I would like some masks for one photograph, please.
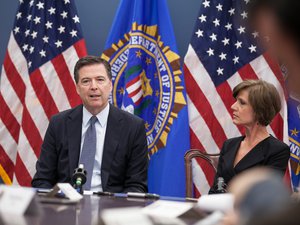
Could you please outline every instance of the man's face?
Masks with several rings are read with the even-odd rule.
[[[112,83],[108,76],[105,68],[103,64],[94,64],[92,65],[88,65],[81,68],[78,72],[79,76],[78,78],[78,82],[76,85],[76,89],[83,103],[86,108],[91,114],[95,115],[102,111],[107,105],[109,96],[112,90]]]

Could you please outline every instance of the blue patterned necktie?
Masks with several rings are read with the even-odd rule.
[[[90,119],[90,125],[86,132],[84,141],[80,158],[79,163],[79,164],[83,164],[87,172],[87,180],[84,186],[83,185],[84,190],[90,190],[91,186],[91,182],[93,173],[94,162],[95,160],[96,144],[97,140],[96,135],[95,124],[97,120],[98,120],[96,116],[92,116]]]

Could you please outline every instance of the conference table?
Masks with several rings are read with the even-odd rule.
[[[104,224],[100,216],[102,211],[106,209],[116,208],[123,207],[144,207],[152,203],[156,200],[151,199],[131,198],[120,198],[109,196],[84,195],[84,197],[79,203],[73,204],[42,203],[40,203],[42,213],[39,215],[27,215],[19,219],[18,222],[11,223],[11,224],[32,225],[85,225]],[[199,219],[193,215],[189,215],[184,218],[180,219],[180,224],[186,224],[188,225],[193,224]],[[165,197],[164,200],[181,201],[188,201],[180,198],[171,198]],[[9,224],[8,222],[2,224]]]

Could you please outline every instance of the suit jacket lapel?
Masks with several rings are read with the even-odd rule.
[[[263,147],[264,143],[260,143],[252,149],[249,153],[244,156],[236,166],[235,169],[237,172],[242,171],[249,168],[253,167],[255,165],[259,165],[260,163],[260,162],[264,161],[265,156],[264,155],[264,149]]]
[[[103,150],[103,154],[101,168],[101,174],[102,186],[103,190],[106,187],[109,175],[112,160],[113,160],[116,149],[117,149],[119,137],[121,132],[122,126],[122,118],[121,118],[119,113],[117,113],[118,108],[117,110],[114,106],[110,105],[110,109],[108,119],[105,137]]]
[[[74,171],[74,170],[78,165],[79,158],[80,152],[81,141],[82,123],[82,110],[83,106],[81,105],[77,107],[69,114],[67,121],[67,136],[68,144],[69,162],[70,172],[70,176],[71,178]]]
[[[226,167],[229,168],[233,168],[234,166],[234,161],[238,150],[240,146],[241,141],[245,138],[242,135],[242,137],[235,139],[236,140],[232,143],[229,143],[228,150],[226,149],[224,149],[226,152],[223,157],[224,161],[224,164],[226,164]]]

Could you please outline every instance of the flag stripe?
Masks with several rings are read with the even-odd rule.
[[[284,87],[285,83],[284,82],[284,76],[283,78],[281,70],[279,66],[276,62],[277,61],[272,60],[270,54],[267,52],[263,54],[263,56],[273,73],[276,77],[282,87]]]
[[[213,137],[210,130],[202,117],[197,110],[195,106],[187,95],[188,111],[189,119],[190,123],[190,127],[195,134],[196,135],[207,153],[219,153],[219,149],[220,149],[213,138]],[[192,141],[191,143],[191,147],[194,148]]]
[[[14,173],[15,172],[17,184],[21,185],[22,186],[30,186],[31,181],[32,179],[26,168],[24,163],[20,157],[18,153],[17,156],[17,157],[15,169]],[[14,184],[16,184],[14,178],[13,183]]]
[[[18,142],[20,125],[14,116],[11,112],[9,108],[6,103],[2,97],[2,95],[0,95],[1,114],[1,119],[16,143]],[[3,136],[2,131],[0,137],[2,138]]]
[[[85,41],[86,40],[82,39],[78,41],[74,44],[73,45],[77,53],[77,56],[80,58],[87,55],[87,51]],[[77,61],[75,60],[73,61],[71,61],[73,62],[69,64],[72,65],[73,65],[74,68],[75,64],[73,63]],[[74,70],[69,70],[72,71]]]
[[[191,148],[196,149],[198,149],[202,151],[202,152],[206,152],[205,148],[203,146],[197,136],[194,132],[193,129],[192,130],[190,126],[190,132]]]
[[[132,97],[133,102],[138,105],[142,99],[142,97],[143,93],[142,88],[136,95]]]
[[[3,147],[6,154],[5,158],[6,157],[10,157],[9,158],[12,163],[15,163],[16,159],[16,155],[17,143],[10,134],[6,127],[3,123],[2,119],[0,119],[0,134],[1,136],[0,141],[0,145]]]
[[[187,91],[188,96],[193,103],[197,109],[197,110],[201,115],[203,117],[204,121],[206,121],[210,119],[212,123],[209,125],[210,132],[218,146],[218,149],[222,148],[223,140],[227,138],[221,126],[218,122],[209,103],[201,89],[197,86],[197,84],[193,78],[190,74],[187,68],[186,67],[184,68]]]
[[[142,102],[143,98],[142,97],[138,99],[135,103],[135,105],[138,105]]]
[[[130,97],[131,98],[136,95],[141,91],[142,91],[141,85],[140,87],[139,87],[135,90],[127,95]]]
[[[9,109],[10,112],[15,118],[19,124],[21,124],[22,116],[22,111],[23,107],[22,104],[19,99],[7,77],[7,76],[3,66],[2,68],[1,81],[1,85],[4,89],[5,86],[5,91],[2,91],[0,90],[3,100],[7,105],[7,106],[10,110]],[[4,114],[5,112],[4,108],[1,107],[0,110],[0,115]]]
[[[136,77],[128,82],[126,85],[126,90],[127,88],[128,93],[131,93],[137,89],[141,86],[141,80],[139,76]]]
[[[231,90],[233,91],[234,87],[238,85],[239,83],[243,81],[239,72],[236,72],[234,75],[227,79],[227,84],[229,85]]]
[[[11,181],[13,178],[14,168],[14,164],[8,156],[1,144],[0,145],[0,163],[5,170]]]
[[[19,89],[19,85],[25,88],[22,88],[22,93],[26,94],[25,101],[24,98],[20,99],[23,105],[26,104],[27,108],[30,113],[31,117],[35,122],[35,126],[39,129],[42,135],[44,134],[45,128],[48,124],[43,121],[48,121],[48,119],[43,108],[42,108],[40,103],[31,85],[28,72],[27,63],[13,35],[12,34],[9,41],[8,50],[9,56],[11,59],[12,64],[16,69],[16,73],[12,74],[15,79],[19,82],[11,85],[16,85]],[[5,63],[4,66],[5,68]]]
[[[200,165],[202,171],[205,171],[204,175],[206,180],[211,188],[212,184],[213,186],[214,177],[216,172],[211,164],[209,163],[205,160],[199,157],[198,157],[194,159],[196,160],[194,161],[196,161],[198,165]]]
[[[194,185],[194,190],[195,196],[200,196],[201,194],[196,187],[194,183],[193,187]]]
[[[28,143],[29,139],[25,136],[23,129],[21,129],[20,132],[20,139],[18,147],[18,153],[23,162],[27,162],[25,166],[27,170],[32,178],[35,172],[35,164],[37,160],[38,155],[39,156],[41,142],[39,145],[37,149],[38,150],[37,154],[32,148],[29,142]]]
[[[53,103],[57,106],[58,111],[62,111],[70,108],[70,105],[66,93],[59,77],[56,70],[55,71],[54,65],[50,62],[52,61],[48,61],[48,62],[41,66],[40,68],[40,72],[42,76],[48,91],[51,96],[51,99],[53,99]],[[65,77],[67,77],[65,73]]]
[[[11,64],[16,70],[13,74],[9,74],[14,77],[13,78],[17,80],[18,83],[15,84],[10,81],[15,90],[20,88],[26,97],[25,100],[18,95],[22,104],[26,106],[30,114],[31,118],[35,118],[30,120],[35,122],[30,125],[36,127],[33,129],[38,129],[41,135],[43,137],[47,126],[48,119],[43,108],[42,107],[31,85],[29,78],[28,69],[26,65],[26,60],[23,55],[12,34],[8,46],[8,54]],[[4,64],[4,68],[7,66]],[[24,84],[24,89],[23,87]],[[34,138],[36,137],[31,137]]]
[[[273,121],[270,125],[274,133],[278,139],[283,140],[283,135],[284,137],[283,130],[284,123],[283,119],[280,114],[277,114],[273,120]]]
[[[209,190],[210,186],[202,169],[198,163],[197,163],[194,158],[192,161],[192,167],[193,181],[195,186],[201,194],[207,193],[207,190]]]
[[[252,79],[256,80],[254,79],[258,79],[258,78],[255,72],[251,66],[252,65],[247,64],[241,68],[238,72],[241,76],[242,80]]]
[[[205,178],[211,187],[213,180],[215,173],[214,168],[209,164],[204,162],[204,160],[197,157],[195,159],[199,166],[201,167],[202,171],[205,171],[204,176],[205,174]],[[191,141],[191,148],[193,149],[197,149],[204,153],[206,153],[206,152],[199,140],[195,134],[192,129],[190,129]]]
[[[24,107],[23,112],[23,116],[22,127],[27,138],[30,144],[36,155],[37,156],[39,155],[40,149],[42,142],[42,138],[36,126],[33,126],[34,123],[26,107]]]
[[[66,98],[69,102],[70,103],[62,106],[60,110],[61,111],[65,108],[73,107],[79,104],[80,103],[80,99],[76,91],[73,80],[64,57],[62,56],[64,55],[59,55],[53,59],[52,60],[53,65],[59,78],[62,85],[62,87],[67,97]],[[60,104],[64,104],[63,102]]]
[[[35,91],[36,95],[38,98],[48,118],[49,121],[51,117],[51,116],[59,112],[59,111],[51,95],[45,82],[39,69],[37,69],[30,75],[30,79],[32,86]]]
[[[25,92],[26,88],[25,85],[22,81],[22,79],[19,74],[14,64],[13,64],[9,54],[7,53],[5,57],[3,66],[8,79],[14,89],[15,92],[22,103],[23,105],[25,102]]]
[[[22,103],[23,104],[24,104],[27,85],[29,80],[29,76],[27,64],[26,60],[19,47],[15,39],[13,34],[11,34],[7,50],[8,50],[8,54],[7,54],[9,61],[8,65],[14,67],[14,69],[13,73],[8,73],[6,70],[6,72],[8,76],[12,76],[16,83],[12,83],[12,86],[16,87],[21,88],[22,94],[22,96],[18,95]],[[4,67],[6,67],[6,62],[4,62]]]
[[[231,106],[234,104],[235,100],[232,95],[229,95],[227,94],[232,92],[232,91],[228,83],[226,82],[224,82],[216,88],[217,91],[222,100],[223,101],[226,108],[229,113],[233,112],[232,111]]]

